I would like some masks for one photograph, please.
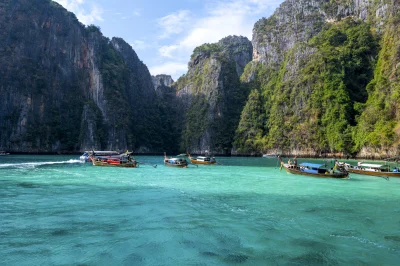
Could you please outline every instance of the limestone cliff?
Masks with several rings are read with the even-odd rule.
[[[285,0],[270,18],[262,18],[254,25],[252,42],[243,37],[229,36],[214,44],[205,44],[195,49],[188,64],[188,72],[175,82],[167,75],[151,76],[147,68],[128,44],[120,38],[107,39],[96,26],[85,26],[58,4],[49,0],[0,0],[0,150],[15,152],[74,152],[90,149],[132,150],[144,153],[168,151],[179,152],[226,154],[255,154],[263,152],[283,152],[292,154],[317,156],[327,154],[385,157],[397,155],[400,151],[399,98],[399,43],[397,39],[400,17],[398,0]]]
[[[400,32],[400,5],[399,1],[395,0],[390,3],[387,14],[389,18],[387,23],[383,24],[384,28],[378,59],[374,72],[374,79],[367,85],[368,96],[368,100],[365,105],[354,132],[354,139],[356,146],[356,150],[361,157],[385,158],[392,157],[398,157],[400,152],[400,105],[399,101],[400,89],[400,39],[394,36],[399,36]]]
[[[262,18],[254,25],[252,42],[253,46],[253,60],[259,62],[273,66],[279,67],[279,65],[284,59],[285,54],[297,44],[306,42],[321,31],[322,27],[327,23],[333,23],[347,17],[359,18],[363,21],[374,23],[379,30],[386,20],[388,5],[385,1],[371,1],[365,0],[343,1],[338,0],[334,1],[300,0],[287,0],[268,18]]]
[[[158,108],[155,103],[156,96],[151,77],[146,67],[139,59],[130,46],[120,39],[109,40],[103,36],[97,27],[93,26],[86,27],[77,20],[74,14],[68,12],[58,4],[49,0],[0,0],[0,128],[0,149],[15,152],[71,152],[88,149],[100,149],[150,151],[162,150],[162,132],[157,131]]]
[[[240,84],[239,77],[243,73],[245,65],[251,60],[252,47],[250,42],[246,37],[229,36],[214,44],[205,44],[195,49],[190,59],[188,73],[180,78],[174,85],[181,103],[180,114],[184,119],[183,130],[181,142],[181,149],[193,153],[205,153],[230,154],[234,130],[238,121],[240,112],[242,108],[244,100],[247,95],[247,90]]]
[[[242,118],[236,131],[235,146],[240,153],[269,152],[282,151],[286,153],[317,156],[329,153],[346,154],[356,154],[361,147],[355,144],[358,140],[354,138],[358,121],[368,98],[372,96],[367,86],[373,79],[376,60],[379,49],[378,41],[386,33],[391,14],[387,10],[395,10],[396,1],[340,1],[286,0],[271,17],[259,20],[255,25],[253,31],[253,61],[247,65],[241,78],[251,89],[260,91],[263,112],[249,122],[249,112],[255,113],[254,108],[246,107],[242,114]],[[254,101],[256,92],[247,102]]]
[[[169,87],[171,87],[174,82],[174,81],[170,75],[160,74],[161,75],[152,76],[153,85],[154,85],[156,92],[157,90],[157,89],[164,86]]]
[[[181,108],[182,104],[181,99],[177,95],[176,89],[173,85],[174,82],[171,76],[163,74],[155,76],[152,77],[154,88],[157,94],[156,104],[158,108],[159,112],[160,122],[157,126],[158,130],[162,131],[163,143],[164,151],[172,154],[181,152],[179,148],[180,148],[180,136],[182,129],[183,123],[182,119],[184,115]]]

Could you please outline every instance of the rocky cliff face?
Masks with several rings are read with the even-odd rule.
[[[132,127],[130,133],[135,138],[136,146],[136,152],[144,153],[153,152],[162,152],[164,149],[163,130],[160,126],[161,116],[159,108],[157,104],[158,96],[154,87],[152,77],[144,63],[140,60],[131,46],[122,39],[118,38],[113,38],[110,43],[116,51],[121,55],[128,71],[126,90],[125,94],[127,97],[127,103],[131,111]]]
[[[142,150],[147,151],[157,149],[161,139],[159,132],[154,132],[154,117],[158,117],[158,110],[155,104],[156,95],[149,72],[128,44],[120,39],[107,40],[95,26],[85,27],[70,13],[56,3],[48,0],[1,0],[0,5],[0,82],[0,148],[15,152],[69,152],[90,149]]]
[[[239,79],[244,70],[245,65],[251,60],[252,47],[250,42],[247,38],[234,36],[230,36],[214,44],[205,44],[195,49],[190,59],[188,73],[179,79],[174,85],[181,102],[180,113],[184,119],[183,132],[181,143],[181,149],[194,153],[203,153],[210,152],[229,155],[235,126],[238,122],[240,111],[247,93],[246,89],[240,84]]]
[[[236,133],[236,142],[239,152],[272,152],[278,150],[293,154],[318,155],[335,152],[355,154],[362,147],[356,145],[354,137],[358,120],[370,93],[367,84],[372,81],[378,48],[377,41],[387,30],[387,24],[391,20],[389,10],[394,10],[395,1],[316,1],[306,0],[296,1],[286,0],[270,18],[263,18],[255,24],[253,32],[253,61],[247,65],[242,80],[261,92],[264,111],[253,122],[260,119],[264,123],[253,123],[252,130],[246,128],[242,125],[249,125],[249,112],[255,112],[250,106],[242,114],[242,118]]]
[[[180,149],[180,140],[183,124],[183,120],[184,114],[182,114],[182,98],[177,97],[177,93],[175,88],[173,85],[173,80],[171,76],[167,75],[158,75],[152,77],[154,88],[157,94],[157,99],[156,104],[158,108],[159,112],[160,122],[157,126],[162,131],[163,143],[164,151],[172,154],[181,152]]]
[[[400,114],[399,110],[400,76],[400,39],[392,37],[400,35],[400,5],[399,1],[395,0],[389,3],[387,14],[389,18],[387,23],[383,24],[383,34],[381,42],[381,47],[374,73],[374,79],[367,85],[368,94],[368,98],[355,130],[354,139],[359,156],[364,157],[383,158],[394,157],[398,158],[400,151]]]
[[[1,107],[0,116],[1,129],[0,146],[4,149],[15,151],[48,151],[64,149],[77,149],[76,143],[79,143],[79,131],[84,99],[92,98],[102,105],[102,89],[99,85],[95,63],[91,56],[97,43],[74,16],[53,2],[45,1],[1,1],[0,16],[1,33],[0,54],[1,65],[0,70],[1,81],[0,94]],[[90,76],[88,69],[94,70]]]
[[[170,75],[160,74],[161,75],[152,76],[153,85],[154,85],[156,92],[157,90],[157,89],[164,86],[169,87],[171,87],[174,82],[174,81]]]
[[[205,44],[195,49],[190,59],[188,72],[174,83],[169,75],[152,76],[129,45],[120,38],[106,39],[97,27],[81,25],[74,15],[50,0],[0,0],[0,149],[15,152],[68,152],[91,149],[133,150],[137,152],[188,151],[192,153],[237,154],[252,154],[271,151],[314,156],[330,153],[382,157],[398,154],[400,137],[399,112],[399,41],[393,37],[399,35],[399,0],[356,0],[344,1],[286,0],[270,18],[262,18],[254,26],[252,44],[245,37],[229,36],[214,44]]]
[[[294,0],[287,0],[277,9],[271,17],[261,19],[254,25],[252,42],[253,46],[253,60],[259,62],[273,66],[278,67],[283,60],[286,53],[294,47],[298,43],[304,43],[320,32],[325,23],[333,23],[347,17],[359,18],[364,21],[372,22],[380,30],[387,17],[388,4],[384,1],[371,1],[365,0],[343,1],[327,1],[305,0],[296,1]]]

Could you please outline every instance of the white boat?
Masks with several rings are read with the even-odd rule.
[[[396,167],[392,169],[389,165],[376,164],[364,163],[359,162],[357,166],[353,166],[349,164],[344,164],[344,169],[350,173],[366,175],[374,176],[387,177],[400,177],[400,170]],[[341,165],[340,162],[339,165]]]
[[[191,157],[191,156],[189,153],[188,156],[190,160],[191,163],[196,164],[208,164],[206,165],[216,164],[216,161],[214,157],[204,156],[199,156],[196,158]]]
[[[11,153],[7,153],[4,151],[0,151],[0,156],[5,156],[10,154]]]
[[[91,158],[90,157],[91,155],[96,156],[109,156],[118,155],[120,154],[116,151],[85,151],[84,154],[79,157],[80,160],[86,162],[91,162]]]
[[[275,154],[263,154],[263,156],[261,157],[266,158],[275,158],[278,156]]]

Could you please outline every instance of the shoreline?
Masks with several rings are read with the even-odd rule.
[[[283,154],[280,158],[294,158],[296,155],[298,159],[319,159],[342,160],[362,160],[381,161],[385,161],[389,159],[394,162],[393,158],[387,158],[372,156],[363,157],[337,156],[306,156],[287,154]],[[60,156],[67,155],[75,155],[80,156],[85,152],[18,152],[6,151],[11,154],[5,156],[16,155],[62,155]],[[262,158],[262,154],[258,155],[238,154],[231,155],[221,154],[214,154],[211,156],[226,157],[231,157]],[[152,153],[132,153],[136,156],[164,156],[164,152],[154,152]],[[191,155],[196,156],[204,156],[204,154],[191,153]],[[266,159],[278,159],[277,158],[263,158]]]

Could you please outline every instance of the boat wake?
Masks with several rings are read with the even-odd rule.
[[[0,168],[34,168],[47,165],[53,165],[70,164],[85,163],[79,160],[69,159],[71,160],[65,161],[60,161],[40,162],[34,162],[18,163],[0,164]]]

